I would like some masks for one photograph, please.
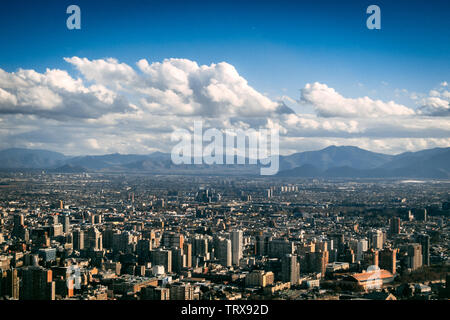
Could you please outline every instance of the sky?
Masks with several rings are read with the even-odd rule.
[[[139,153],[170,151],[172,130],[192,127],[193,119],[202,119],[208,126],[220,129],[279,127],[281,153],[315,150],[331,145],[353,145],[373,151],[392,154],[450,145],[449,93],[450,69],[450,1],[347,1],[187,1],[161,1],[129,0],[125,1],[3,0],[0,4],[0,36],[2,40],[0,55],[0,149],[12,147],[42,148],[70,154]],[[81,30],[68,30],[66,8],[73,3],[81,8]],[[366,8],[374,3],[381,8],[381,30],[368,30]],[[286,105],[296,113],[281,111],[280,104]]]

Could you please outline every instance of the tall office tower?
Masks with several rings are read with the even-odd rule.
[[[139,239],[137,243],[136,248],[136,252],[140,264],[145,264],[145,263],[150,261],[150,252],[152,249],[151,241],[148,239]]]
[[[268,251],[269,243],[272,239],[270,235],[257,235],[256,238],[255,250],[257,256],[263,256],[268,255]]]
[[[61,210],[65,209],[64,208],[63,200],[60,200],[59,203],[59,209]]]
[[[366,239],[362,239],[358,241],[357,246],[356,260],[359,261],[360,261],[363,259],[364,251],[365,253],[368,249],[368,240]]]
[[[79,229],[75,229],[74,231],[73,229],[73,249],[79,251],[84,249],[84,240],[85,238],[84,231]]]
[[[19,278],[17,269],[14,269],[4,270],[0,268],[0,297],[7,296],[11,297],[10,298],[18,300],[19,298],[20,279]]]
[[[59,223],[57,223],[50,226],[50,235],[51,237],[55,237],[62,236],[63,234],[63,225]]]
[[[208,243],[208,239],[205,237],[196,235],[194,239],[193,240],[193,246],[192,251],[193,249],[193,255],[198,256],[207,256],[208,252],[209,252]]]
[[[129,231],[122,231],[124,232],[117,231],[119,232],[113,234],[113,241],[112,250],[125,253],[129,252],[129,248],[131,243],[133,242],[132,235]]]
[[[375,266],[379,266],[379,251],[372,248],[366,252],[365,253],[363,257],[363,263],[364,267]]]
[[[240,260],[243,256],[243,232],[240,230],[234,230],[236,231],[232,231],[231,235],[232,249],[232,264],[235,265],[239,265]]]
[[[52,281],[52,271],[45,269],[41,267],[27,267],[22,269],[22,284],[20,288],[20,300],[55,300],[55,282]]]
[[[182,269],[186,267],[186,256],[184,253],[183,249],[179,248],[173,248],[175,249],[171,249],[172,253],[172,268],[173,272],[178,273],[180,273]]]
[[[396,271],[396,257],[398,250],[398,249],[387,248],[379,252],[379,266],[380,268],[388,271],[395,275]]]
[[[171,285],[170,290],[170,300],[193,300],[194,298],[194,288],[190,284],[182,283],[179,283]]]
[[[289,282],[293,285],[297,285],[299,283],[300,271],[300,265],[297,259],[297,255],[291,254],[286,254],[281,260],[281,278],[283,282]]]
[[[329,260],[329,252],[327,251],[316,251],[318,252],[313,252],[307,253],[304,257],[303,261],[304,265],[302,263],[305,272],[308,272],[321,273],[322,276],[324,276],[326,271],[326,265],[328,264]]]
[[[426,234],[419,234],[417,240],[419,242],[422,247],[422,257],[423,257],[422,261],[422,265],[428,266],[429,264],[430,266],[430,236]]]
[[[94,251],[98,251],[103,250],[102,240],[102,236],[101,232],[96,229],[95,227],[92,227],[88,229],[87,236],[87,242],[86,247]]]
[[[390,219],[390,226],[389,233],[391,236],[396,235],[397,235],[400,233],[401,221],[399,217],[394,217]]]
[[[150,256],[151,260],[153,266],[161,265],[164,266],[166,274],[167,273],[171,273],[172,271],[172,251],[168,250],[158,249],[157,250],[153,250],[150,252]]]
[[[102,231],[102,237],[103,247],[107,249],[112,249],[113,245],[113,236],[115,232],[115,230],[110,227],[108,227]]]
[[[184,237],[182,234],[169,231],[164,231],[162,237],[161,242],[162,246],[169,248],[183,248],[184,241]]]
[[[186,257],[186,266],[187,268],[191,268],[192,266],[192,245],[191,243],[187,243],[185,242],[183,246],[183,250]]]
[[[344,234],[340,233],[334,233],[336,234],[332,234],[328,237],[333,241],[333,249],[335,249],[337,250],[337,254],[339,254],[343,251],[344,247],[345,237],[344,239]]]
[[[423,258],[422,255],[422,247],[421,245],[417,243],[413,243],[413,244],[408,245],[407,249],[408,257],[408,267],[412,269],[413,270],[415,270],[421,267]]]
[[[24,233],[24,215],[22,214],[15,214],[13,218],[13,225],[12,236],[20,238],[22,238],[22,237]]]
[[[62,224],[63,228],[63,233],[66,234],[70,232],[70,219],[69,215],[61,215],[63,216],[59,216],[59,222]]]
[[[142,235],[144,239],[149,239],[151,243],[153,249],[159,246],[159,241],[154,230],[145,229],[142,231]]]
[[[384,240],[383,232],[380,230],[373,230],[370,234],[371,244],[371,248],[378,250],[382,249],[383,248]]]
[[[270,258],[281,258],[285,256],[287,254],[293,254],[294,252],[294,243],[286,239],[272,239],[268,244],[268,254]]]
[[[216,237],[214,242],[215,258],[218,259],[218,263],[222,265],[223,266],[228,267],[232,265],[232,247],[231,240],[224,238],[220,237]]]
[[[415,210],[414,211],[414,218],[418,221],[422,221],[426,222],[427,220],[427,210],[425,209],[417,209]]]

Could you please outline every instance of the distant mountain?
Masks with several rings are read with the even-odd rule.
[[[287,156],[282,157],[280,160],[280,166],[281,170],[287,170],[307,164],[311,164],[320,170],[326,170],[333,167],[348,167],[356,169],[371,169],[376,168],[392,160],[393,156],[379,153],[372,152],[352,146],[343,146],[339,147],[335,146],[330,146],[322,150],[297,153]]]
[[[396,177],[411,178],[429,178],[446,179],[450,178],[450,148],[439,148],[424,150],[416,152],[408,152],[393,156],[370,152],[365,150],[354,147],[336,147],[332,146],[318,151],[300,153],[288,156],[283,161],[282,170],[277,174],[280,176],[303,177],[308,176],[318,177],[367,178],[392,178]],[[297,164],[300,166],[283,170],[283,166],[287,167]]]
[[[23,149],[19,148],[11,148],[11,149],[0,150],[0,168],[5,169],[22,169],[20,168],[32,169],[36,168],[43,169],[63,165],[65,160],[67,160],[68,157],[60,153],[46,150]]]
[[[302,177],[306,178],[311,177],[317,177],[322,175],[322,171],[318,169],[318,168],[311,164],[304,164],[304,165],[290,169],[281,171],[278,174],[278,176],[285,177]]]
[[[450,178],[450,148],[439,148],[424,150],[416,152],[407,152],[397,155],[389,155],[372,152],[351,146],[331,146],[321,150],[297,153],[287,156],[280,156],[280,166],[279,177],[317,177],[330,178],[334,177],[351,178],[389,178],[393,177],[416,178],[433,178],[446,179]],[[45,169],[51,172],[64,172],[69,173],[90,171],[99,172],[126,172],[167,174],[212,175],[258,175],[260,166],[256,165],[176,165],[172,163],[170,154],[158,152],[146,155],[126,154],[109,154],[105,155],[68,157],[60,153],[44,150],[12,149],[0,150],[0,170],[18,170]]]
[[[114,154],[103,155],[95,156],[81,156],[72,158],[67,160],[67,164],[81,167],[92,170],[102,170],[107,169],[113,167],[117,167],[119,168],[129,163],[145,160],[149,157],[145,155],[134,155],[132,154],[128,155],[124,155],[116,153]]]

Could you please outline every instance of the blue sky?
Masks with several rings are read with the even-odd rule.
[[[172,130],[191,127],[195,118],[204,117],[207,125],[218,129],[280,127],[280,146],[283,154],[318,149],[332,145],[352,145],[376,152],[395,153],[450,146],[450,18],[450,1],[373,0],[257,1],[228,1],[69,0],[1,0],[0,5],[0,34],[2,46],[0,53],[0,148],[17,147],[49,149],[70,154],[145,153],[156,151],[170,152]],[[368,30],[366,8],[373,3],[381,7],[381,30]],[[81,30],[68,30],[66,8],[74,3],[81,8]],[[280,112],[279,100],[284,102],[297,113]]]
[[[450,34],[450,1],[323,1],[154,1],[138,0],[117,1],[5,0],[0,2],[0,35],[3,40],[4,49],[0,51],[0,67],[10,72],[20,68],[32,68],[40,72],[48,68],[68,68],[62,57],[80,56],[92,59],[114,57],[131,65],[143,57],[151,61],[160,61],[166,58],[188,58],[202,64],[225,61],[233,65],[256,89],[273,97],[286,94],[296,99],[305,83],[317,81],[327,83],[346,96],[368,95],[374,98],[391,99],[395,88],[418,92],[428,91],[447,78],[450,72]],[[70,31],[65,27],[66,9],[69,4],[78,4],[82,12],[82,31]],[[379,4],[382,15],[382,30],[368,30],[365,25],[366,9],[369,4]]]

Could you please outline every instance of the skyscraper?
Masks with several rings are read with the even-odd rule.
[[[392,237],[392,235],[397,235],[400,233],[401,221],[399,217],[394,217],[390,219],[390,226],[389,233]]]
[[[299,282],[300,269],[300,265],[298,261],[297,260],[297,255],[291,254],[286,254],[281,260],[281,278],[283,282],[289,282],[293,285],[297,285]]]
[[[383,233],[381,230],[373,230],[370,234],[371,243],[371,247],[374,249],[379,250],[383,248],[383,244],[384,240]]]
[[[364,251],[365,253],[368,249],[368,243],[367,239],[362,239],[358,241],[357,246],[356,260],[359,261],[360,261],[363,259]]]
[[[73,231],[73,249],[79,251],[84,249],[84,231],[79,229],[77,229]]]
[[[152,264],[154,266],[160,265],[164,266],[166,274],[167,273],[171,273],[172,271],[172,251],[170,250],[165,250],[160,249],[156,250],[152,250],[150,255]]]
[[[420,234],[417,239],[420,244],[422,248],[422,265],[428,266],[429,264],[430,266],[430,236],[426,234]]]
[[[422,247],[419,243],[416,243],[408,245],[407,249],[408,257],[408,267],[412,269],[413,270],[415,270],[421,267],[423,258],[422,255]]]
[[[396,271],[396,257],[398,250],[398,249],[387,248],[379,252],[379,266],[380,268],[388,271],[395,275]]]
[[[224,238],[220,237],[216,237],[214,243],[215,257],[222,266],[228,267],[232,265],[232,247],[231,240]]]
[[[88,231],[87,238],[88,242],[86,247],[92,250],[96,251],[103,250],[102,239],[102,235],[95,227],[91,227]]]
[[[236,230],[231,233],[232,251],[232,264],[235,265],[239,265],[239,261],[243,256],[243,232],[240,230]]]

